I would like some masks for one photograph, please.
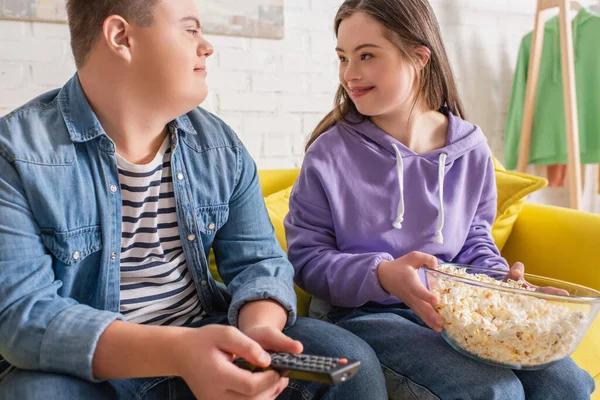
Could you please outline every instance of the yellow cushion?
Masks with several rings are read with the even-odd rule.
[[[218,281],[222,282],[222,279],[219,274],[216,265],[216,263],[214,255],[212,248],[211,247],[209,254],[209,270],[214,279]]]
[[[546,186],[548,180],[532,175],[510,171],[506,171],[500,162],[494,158],[494,163],[497,191],[498,195],[496,219],[492,228],[492,235],[496,244],[501,252],[512,231],[513,226],[526,200],[527,195]]]
[[[285,189],[270,195],[265,198],[265,203],[278,240],[284,251],[287,252],[287,247],[283,221],[289,210],[288,204],[292,188],[291,186]],[[295,285],[297,297],[298,314],[307,317],[310,297],[310,295]],[[209,255],[209,268],[213,276],[216,280],[222,281],[218,273],[212,248]]]
[[[258,174],[263,195],[265,197],[293,185],[300,172],[300,169],[282,169],[278,170],[259,170]]]
[[[287,246],[283,220],[289,211],[289,200],[292,190],[292,186],[265,197],[265,203],[278,240],[284,251],[287,253]],[[298,300],[298,315],[303,316],[307,316],[308,314],[310,295],[295,285],[295,289]]]

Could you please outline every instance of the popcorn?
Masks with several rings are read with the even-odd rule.
[[[438,294],[440,300],[437,310],[445,319],[444,330],[446,336],[464,350],[483,359],[506,365],[535,366],[546,364],[567,356],[578,342],[578,332],[586,323],[586,315],[580,310],[571,310],[567,306],[531,296],[515,294],[459,282],[440,277],[429,275],[430,290]],[[499,286],[531,290],[536,289],[523,287],[520,283],[510,280],[504,282],[483,274],[468,274],[464,268],[443,265],[438,267],[438,271]]]

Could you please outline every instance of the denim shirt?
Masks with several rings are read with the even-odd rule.
[[[68,374],[90,381],[96,381],[92,372],[92,360],[98,338],[110,323],[124,317],[119,313],[120,291],[120,261],[122,206],[114,144],[104,131],[88,103],[76,74],[64,87],[47,93],[0,119],[0,355],[17,368]],[[236,326],[239,310],[246,302],[268,298],[276,300],[288,310],[288,326],[294,323],[296,316],[296,297],[293,285],[293,269],[277,241],[264,204],[255,164],[234,132],[223,121],[198,107],[168,124],[172,142],[172,170],[178,223],[182,247],[202,305],[209,315],[227,313],[231,324]],[[227,286],[217,283],[209,273],[207,256],[212,247],[219,273]]]

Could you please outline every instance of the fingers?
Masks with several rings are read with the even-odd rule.
[[[408,254],[400,258],[408,264],[414,268],[418,269],[423,266],[434,269],[437,269],[437,258],[432,255],[420,252],[415,251]]]
[[[537,287],[531,284],[523,279],[524,273],[524,266],[521,262],[516,262],[510,269],[509,273],[505,278],[505,280],[510,279],[517,281],[521,281],[524,287],[529,288],[535,288],[535,291],[542,293],[555,295],[570,296],[569,292],[563,289],[551,287]]]
[[[216,344],[219,349],[227,353],[236,355],[236,356],[244,358],[252,364],[259,367],[266,367],[270,365],[271,359],[269,354],[262,348],[260,344],[245,335],[237,329],[232,327],[227,327],[219,338]]]
[[[505,280],[510,279],[515,280],[513,281],[518,281],[522,279],[524,274],[524,266],[521,262],[517,262],[510,268],[509,272],[505,278]]]
[[[421,301],[417,301],[417,302],[409,307],[423,320],[423,322],[432,329],[437,332],[441,332],[444,322],[444,318],[428,303]]]
[[[284,391],[287,387],[289,383],[289,379],[287,378],[282,378],[276,389],[274,393],[273,394],[273,398],[275,398]]]
[[[520,282],[523,288],[532,288],[536,289],[538,288],[534,285],[524,280],[523,280]]]
[[[537,287],[535,290],[542,293],[555,295],[570,296],[569,292],[563,289],[551,287]]]
[[[411,298],[408,299],[407,305],[430,327],[437,332],[441,331],[444,321],[443,317],[435,310],[434,306],[438,304],[439,300],[438,296],[424,287],[419,278],[415,273],[415,281],[413,284],[414,289],[413,289]]]
[[[303,345],[298,341],[292,339],[277,329],[270,327],[265,327],[252,329],[252,333],[248,332],[248,334],[261,345],[264,349],[273,351],[294,353],[297,354],[303,352]]]
[[[272,370],[261,372],[252,372],[239,368],[234,364],[229,362],[221,368],[222,375],[226,378],[228,387],[232,388],[229,392],[245,396],[255,396],[265,393],[274,393],[282,383],[280,381],[288,378],[282,378],[276,371]]]
[[[426,289],[423,284],[419,281],[415,283],[415,288],[412,294],[417,298],[431,305],[435,306],[439,304],[439,300],[438,295]]]

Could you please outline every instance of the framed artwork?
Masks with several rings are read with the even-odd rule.
[[[66,23],[67,17],[65,9],[65,0],[0,0],[0,18],[5,19],[62,23]]]
[[[284,0],[195,0],[202,16],[204,32],[208,34],[215,34],[236,36],[281,39],[284,35]],[[0,0],[0,19],[57,23],[67,23],[67,18],[65,8],[65,0]]]
[[[203,22],[204,33],[238,36],[280,39],[284,37],[284,0],[196,0]]]

